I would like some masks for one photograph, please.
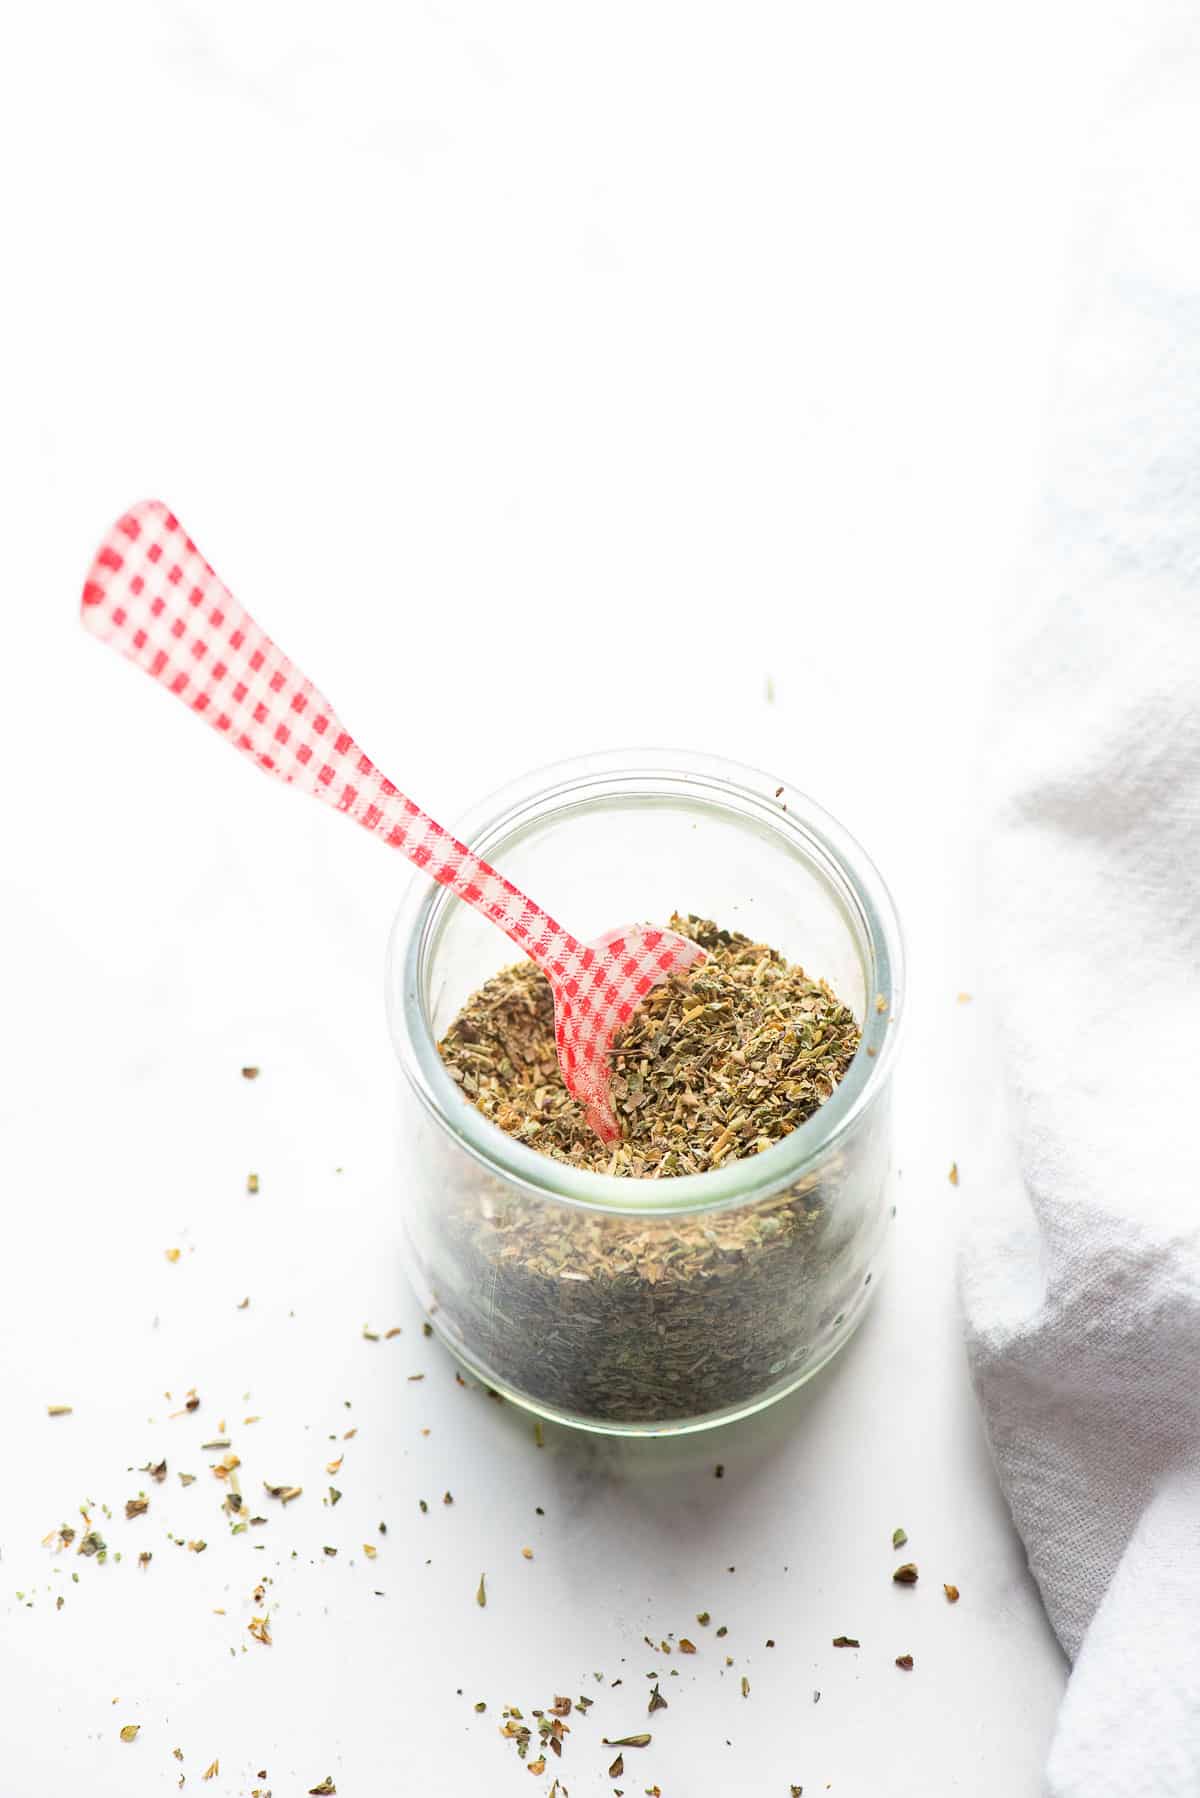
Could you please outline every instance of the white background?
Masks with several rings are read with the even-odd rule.
[[[671,1702],[618,1784],[675,1798],[757,1793],[1034,1795],[1065,1674],[989,1468],[954,1315],[955,1156],[970,1183],[986,1024],[961,897],[976,728],[986,703],[991,634],[1025,527],[1076,172],[1123,43],[1119,22],[1095,6],[564,4],[118,4],[25,8],[7,23],[0,87],[3,156],[4,800],[0,1102],[7,1247],[0,1276],[0,1798],[129,1798],[176,1789],[299,1795],[330,1772],[342,1797],[543,1791],[495,1733],[500,1706],[593,1694],[559,1768],[573,1798],[611,1793],[600,1736],[642,1728],[649,1667]],[[911,941],[912,995],[900,1089],[901,1204],[892,1271],[858,1340],[814,1386],[755,1423],[676,1445],[598,1443],[546,1428],[458,1386],[401,1285],[388,1149],[393,1074],[382,1014],[382,946],[406,869],[363,836],[265,781],[76,628],[77,592],[95,540],[118,510],[147,493],[166,498],[237,593],[316,679],[381,766],[448,823],[485,789],[556,755],[638,741],[688,744],[763,765],[813,794],[864,840],[894,886]],[[305,1495],[254,1533],[230,1539],[200,1444],[227,1422],[246,1484],[296,1482]],[[87,1500],[113,1508],[107,1566],[39,1546]],[[252,1585],[268,1574],[273,1646],[248,1638]],[[895,1524],[923,1570],[915,1593],[891,1585]],[[138,1522],[121,1514],[160,1454],[171,1472]],[[641,1640],[690,1630],[702,1652],[666,1661]],[[340,1507],[322,1507],[325,1461],[344,1450]],[[721,1647],[692,1621],[702,1608],[730,1627]],[[200,1412],[170,1418],[195,1385]]]

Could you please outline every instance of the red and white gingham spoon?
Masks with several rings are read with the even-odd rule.
[[[620,1135],[610,1096],[612,1039],[642,999],[670,974],[704,958],[698,945],[671,931],[639,925],[609,931],[589,944],[582,943],[401,793],[356,745],[323,696],[232,596],[163,503],[143,500],[117,521],[99,549],[82,593],[84,627],[131,659],[265,771],[326,801],[406,856],[498,925],[544,971],[553,991],[558,1058],[567,1087],[585,1108],[589,1123],[605,1141]]]

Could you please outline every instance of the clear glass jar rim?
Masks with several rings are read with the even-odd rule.
[[[789,785],[786,813],[773,798],[781,779],[753,768],[692,751],[630,749],[580,756],[538,769],[488,796],[458,825],[460,836],[489,858],[515,827],[564,802],[650,791],[740,812],[779,834],[782,843],[830,864],[855,907],[869,948],[865,1013],[859,1050],[835,1093],[803,1124],[768,1149],[706,1173],[657,1179],[620,1178],[575,1168],[517,1142],[465,1100],[443,1065],[422,1001],[424,960],[445,907],[458,902],[447,890],[415,872],[390,932],[385,973],[389,1030],[404,1076],[427,1112],[455,1143],[489,1172],[531,1196],[624,1216],[710,1211],[754,1202],[811,1174],[887,1088],[903,1016],[904,954],[899,918],[885,882],[863,848],[828,812]]]

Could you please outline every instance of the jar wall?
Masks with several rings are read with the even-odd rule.
[[[433,1123],[405,1084],[399,1100],[398,1157],[411,1278],[440,1335],[482,1379],[511,1397],[563,1422],[619,1431],[654,1433],[704,1426],[757,1408],[793,1388],[825,1364],[854,1330],[877,1277],[892,1209],[889,1100],[885,1094],[818,1166],[790,1187],[728,1210],[654,1216],[611,1215],[528,1193],[478,1166]],[[604,1267],[600,1280],[584,1270]]]

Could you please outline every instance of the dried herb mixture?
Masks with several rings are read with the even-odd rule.
[[[700,944],[708,952],[704,963],[671,977],[647,997],[615,1044],[612,1094],[622,1134],[616,1146],[600,1142],[563,1083],[556,1056],[552,992],[544,976],[529,960],[504,969],[472,996],[439,1047],[450,1073],[477,1108],[517,1140],[576,1167],[620,1176],[653,1177],[695,1174],[762,1150],[803,1123],[833,1092],[857,1050],[860,1033],[853,1015],[828,988],[770,948],[704,920],[675,915],[670,927]]]
[[[747,1205],[673,1215],[548,1206],[496,1180],[453,1184],[433,1219],[432,1278],[443,1326],[474,1362],[542,1403],[585,1417],[635,1422],[701,1415],[742,1404],[823,1359],[850,1312],[861,1304],[883,1206],[887,1139],[869,1122],[857,1130],[852,1162],[840,1150],[791,1186]],[[519,1141],[580,1168],[648,1181],[709,1171],[757,1153],[796,1129],[834,1092],[861,1040],[855,1017],[830,990],[770,948],[692,916],[670,922],[707,949],[706,962],[661,984],[637,1011],[614,1049],[613,1096],[622,1134],[615,1146],[600,1143],[562,1082],[555,1053],[551,989],[530,962],[503,970],[471,997],[441,1043],[442,1058],[468,1100]]]

